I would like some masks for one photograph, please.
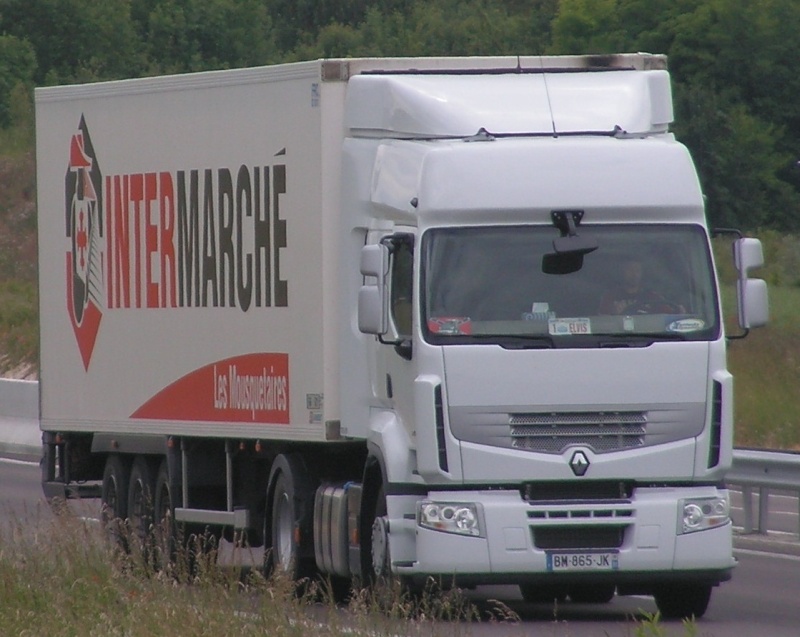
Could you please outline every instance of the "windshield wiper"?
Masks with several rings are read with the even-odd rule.
[[[658,341],[664,341],[687,340],[686,335],[677,333],[637,333],[628,335],[598,335],[598,347],[604,348],[643,347],[647,347]]]
[[[506,349],[539,349],[554,348],[554,341],[552,337],[548,335],[510,335],[504,334],[500,335],[496,334],[474,334],[469,337],[473,340],[486,341],[492,344],[496,344]]]
[[[642,336],[653,340],[676,341],[690,340],[687,333],[671,332],[657,332],[653,333],[644,333],[636,334],[636,336]]]

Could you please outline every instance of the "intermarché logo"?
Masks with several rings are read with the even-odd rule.
[[[71,138],[65,184],[67,250],[66,254],[67,306],[85,369],[88,369],[101,321],[107,310],[164,309],[183,307],[236,307],[245,312],[252,308],[289,306],[289,282],[281,276],[281,249],[287,247],[287,221],[282,217],[281,202],[287,191],[286,149],[274,153],[278,160],[269,165],[211,168],[114,174],[104,176],[84,116]]]

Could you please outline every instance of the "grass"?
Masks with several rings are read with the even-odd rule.
[[[305,587],[302,592],[281,577],[265,577],[260,571],[220,566],[213,550],[198,560],[193,570],[186,569],[183,558],[160,570],[152,567],[153,552],[142,551],[129,539],[130,552],[123,552],[109,541],[99,523],[77,518],[67,510],[56,516],[41,513],[34,522],[19,520],[0,532],[0,634],[9,636],[90,637],[152,637],[162,635],[173,637],[217,637],[224,635],[291,637],[312,634],[327,637],[376,637],[400,635],[453,636],[470,635],[477,623],[507,624],[521,636],[530,633],[530,626],[520,623],[517,615],[498,601],[479,608],[456,590],[411,597],[391,588],[378,595],[362,590],[354,592],[347,606],[336,606],[316,583]],[[657,615],[643,615],[642,620],[631,619],[620,635],[652,636],[668,634]],[[560,618],[541,627],[549,634],[571,635],[569,623]],[[697,623],[688,621],[683,624],[686,636],[697,635]]]
[[[800,237],[780,234],[774,230],[757,233],[764,246],[765,266],[752,275],[765,279],[769,286],[770,320],[767,326],[752,330],[746,338],[730,341],[728,352],[728,368],[734,376],[735,398],[734,418],[735,422],[734,444],[738,447],[790,450],[800,450],[800,401],[796,397],[796,389],[800,384],[800,328],[796,317],[800,315]],[[715,245],[716,261],[723,287],[723,310],[728,334],[739,334],[736,317],[735,275],[730,254],[729,241],[717,241]]]
[[[32,281],[14,279],[10,280],[0,280],[0,354],[0,373],[16,368],[33,366],[38,359],[38,347],[39,343],[38,326],[37,287]]]
[[[751,332],[746,339],[733,342],[729,350],[729,367],[735,378],[735,445],[739,447],[755,447],[771,449],[800,450],[800,402],[797,398],[797,388],[800,384],[800,333],[796,318],[800,312],[800,287],[773,286],[770,290],[770,325]]]
[[[304,600],[295,596],[292,587],[277,580],[268,580],[256,572],[247,575],[238,570],[214,567],[213,554],[189,577],[178,577],[175,572],[152,570],[138,552],[122,553],[105,540],[97,524],[90,524],[65,514],[57,517],[47,524],[19,526],[11,534],[11,539],[0,544],[0,629],[3,635],[100,636],[150,637],[158,635],[209,637],[222,635],[299,636],[311,633],[326,635],[344,635],[334,621],[309,627],[310,620]],[[351,630],[348,634],[359,636],[363,632]]]
[[[33,368],[38,360],[38,317],[36,277],[37,269],[35,184],[34,179],[34,161],[30,142],[20,138],[20,129],[6,130],[0,129],[0,223],[0,374],[21,368]]]

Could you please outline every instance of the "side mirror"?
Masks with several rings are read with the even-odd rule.
[[[389,248],[382,244],[364,246],[361,251],[360,271],[363,276],[373,278],[375,282],[366,282],[361,286],[358,296],[358,326],[360,331],[367,334],[384,335],[388,330],[388,310],[386,300],[386,276],[388,272],[389,256]]]
[[[747,329],[765,326],[769,320],[768,297],[768,291],[766,282],[761,279],[747,279],[737,284],[737,290],[739,297],[739,324],[743,329]]]
[[[763,249],[760,240],[751,238],[741,238],[733,243],[734,259],[734,263],[740,277],[746,278],[749,274],[750,270],[755,269],[764,265]]]
[[[767,283],[763,279],[749,279],[750,270],[760,267],[764,264],[762,243],[757,239],[749,238],[741,238],[734,242],[733,249],[734,263],[738,273],[737,289],[738,303],[738,317],[740,326],[746,330],[766,325],[769,318]]]

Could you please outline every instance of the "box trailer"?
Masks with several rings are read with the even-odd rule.
[[[691,158],[668,130],[673,118],[669,76],[663,55],[322,60],[274,66],[36,89],[36,106],[41,345],[40,389],[44,492],[50,497],[102,497],[107,519],[127,518],[139,533],[166,520],[263,545],[268,565],[296,577],[316,573],[368,583],[389,576],[417,586],[432,577],[452,585],[516,583],[528,601],[609,601],[614,594],[652,593],[663,615],[703,615],[713,586],[729,578],[734,565],[725,475],[732,458],[732,378],[726,368],[726,338],[701,189]],[[736,239],[740,323],[746,331],[767,321],[766,285],[748,274],[763,261],[758,240]]]

